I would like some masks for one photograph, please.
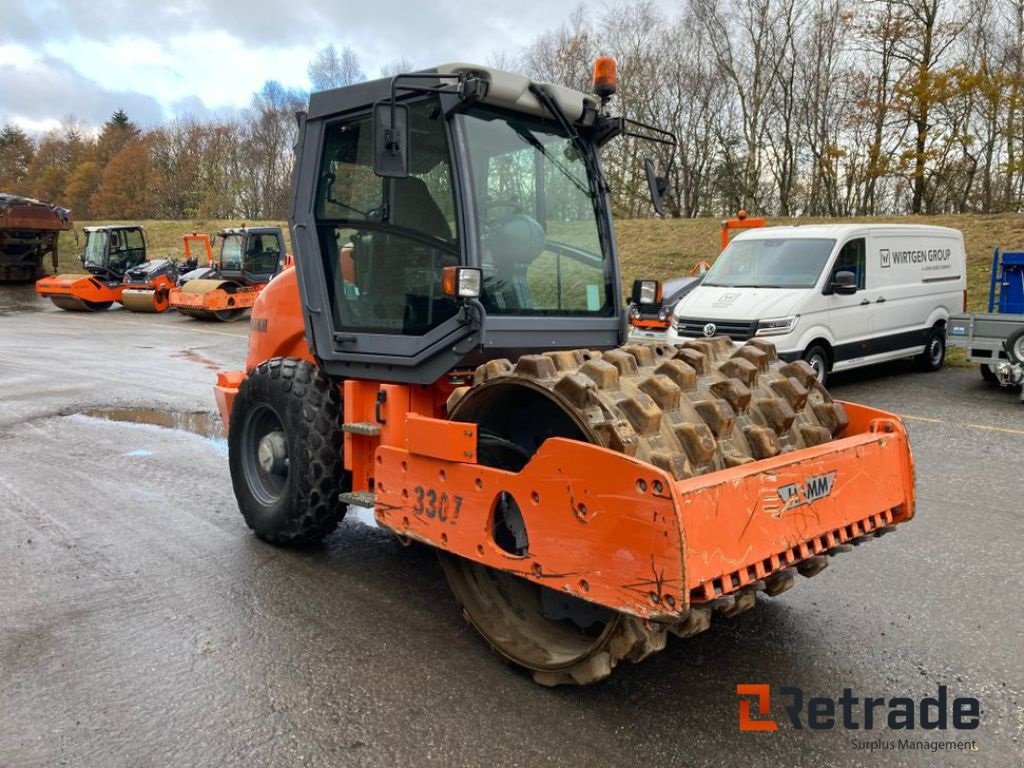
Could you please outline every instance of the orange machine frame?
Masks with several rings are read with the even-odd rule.
[[[519,473],[477,464],[476,424],[448,421],[445,404],[460,376],[451,374],[428,386],[349,380],[342,383],[344,421],[379,424],[378,434],[344,433],[344,465],[351,473],[353,491],[375,493],[375,516],[380,525],[407,539],[417,540],[642,619],[679,620],[690,607],[749,590],[805,560],[912,518],[914,513],[913,466],[906,431],[896,415],[844,402],[850,424],[835,441],[681,481],[655,466],[599,446],[560,438],[549,438]],[[289,270],[275,280],[253,312],[247,369],[278,354],[313,360],[306,346],[294,272]],[[518,557],[499,548],[491,535],[492,514],[500,493],[516,498],[530,534],[530,553]],[[227,430],[233,402],[245,373],[220,372],[214,392]]]
[[[723,250],[729,245],[732,230],[738,230],[765,227],[766,221],[764,217],[749,217],[745,210],[740,210],[735,218],[723,220],[721,224],[721,250]]]
[[[193,241],[202,246],[206,256],[207,265],[212,266],[214,262],[214,253],[210,236],[205,233],[199,233],[195,231],[183,235],[184,252],[186,260],[190,260],[193,256],[190,245]],[[197,264],[199,259],[199,254],[196,254]]]
[[[36,282],[35,287],[36,292],[40,297],[50,298],[54,296],[69,296],[82,301],[96,303],[116,302],[121,300],[122,294],[126,286],[121,282],[110,283],[88,274],[61,274],[43,278]]]

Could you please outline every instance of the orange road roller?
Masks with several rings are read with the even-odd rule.
[[[217,234],[220,244],[218,259],[212,261],[205,277],[190,279],[188,275],[183,276],[179,285],[170,291],[170,305],[183,314],[200,319],[226,321],[236,320],[252,307],[260,293],[274,275],[278,273],[288,258],[285,251],[283,234],[279,227],[243,227],[226,229]]]
[[[124,278],[128,271],[143,264],[146,260],[146,243],[143,227],[135,225],[84,227],[86,240],[81,259],[82,264],[88,274],[61,274],[43,278],[36,282],[35,289],[38,295],[50,298],[56,306],[69,311],[100,311],[108,309],[116,302],[120,302],[125,289]]]
[[[239,509],[256,536],[278,547],[308,544],[331,534],[352,505],[372,509],[377,524],[402,540],[433,547],[464,616],[494,650],[546,685],[592,683],[663,648],[669,635],[688,638],[791,588],[799,577],[816,576],[837,555],[899,527],[914,516],[914,471],[907,434],[898,416],[833,399],[804,362],[781,362],[768,340],[742,335],[688,341],[684,345],[629,344],[608,187],[600,165],[600,149],[624,134],[651,152],[644,166],[656,210],[666,189],[660,167],[672,162],[674,136],[609,113],[616,78],[613,60],[601,59],[596,67],[593,96],[480,65],[455,64],[314,94],[300,119],[291,227],[296,264],[269,283],[253,304],[245,370],[219,372],[214,391],[228,437],[230,474]]]

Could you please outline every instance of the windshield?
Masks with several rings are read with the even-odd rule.
[[[815,285],[835,245],[835,239],[789,238],[751,238],[733,240],[717,259],[704,278],[702,285],[712,287],[796,288],[809,288]]]
[[[466,139],[469,168],[472,178],[484,281],[482,301],[490,314],[613,314],[612,269],[602,244],[596,193],[584,157],[557,123],[515,113],[479,107],[458,117]]]
[[[87,232],[87,237],[83,260],[85,267],[97,267],[102,268],[106,266],[106,259],[108,251],[109,232],[106,230]]]
[[[242,235],[225,235],[222,239],[220,265],[220,269],[227,270],[240,271],[242,268]]]

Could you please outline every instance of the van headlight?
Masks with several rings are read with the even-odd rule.
[[[798,316],[795,315],[786,317],[759,321],[755,336],[759,336],[782,335],[791,332],[795,326]]]

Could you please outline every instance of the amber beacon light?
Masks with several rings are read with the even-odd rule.
[[[593,91],[603,102],[608,100],[617,90],[617,66],[614,58],[605,56],[596,59],[593,69]]]

